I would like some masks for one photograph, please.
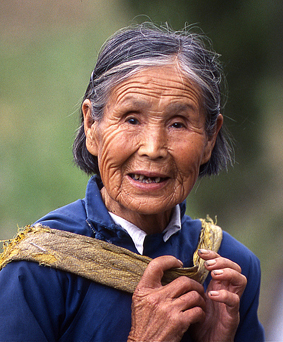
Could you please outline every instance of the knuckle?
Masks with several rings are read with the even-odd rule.
[[[239,295],[235,294],[234,295],[235,298],[234,299],[236,304],[240,304],[240,299]]]
[[[200,296],[198,292],[194,290],[190,292],[190,296],[193,301],[195,302],[199,300]]]
[[[194,314],[194,319],[197,321],[201,321],[205,319],[205,314],[204,310],[200,307],[195,307]]]
[[[222,292],[222,299],[226,302],[228,300],[229,296],[228,293],[229,295],[228,291],[224,290],[220,291]]]
[[[170,322],[174,323],[172,324],[175,325],[179,324],[180,320],[180,316],[177,312],[173,311],[174,312],[170,312]]]
[[[222,291],[221,297],[222,297],[223,302],[227,303],[230,306],[232,306],[236,308],[239,308],[240,304],[240,297],[237,293],[233,293],[226,291]]]
[[[141,287],[137,287],[134,293],[133,294],[132,298],[132,302],[136,304],[137,303],[142,302],[148,297],[149,293],[145,289]]]
[[[145,307],[149,309],[151,311],[156,311],[161,309],[159,308],[163,307],[160,305],[160,299],[156,293],[146,293],[142,291],[138,292],[135,292],[132,297],[132,304],[136,307]]]
[[[240,298],[237,294],[233,294],[232,297],[232,301],[234,308],[236,308],[238,310],[240,306]]]
[[[189,323],[190,323],[187,317],[182,313],[174,311],[175,312],[170,313],[170,322],[176,327],[178,327],[178,330],[187,330]]]
[[[151,294],[151,295],[146,296],[145,299],[146,304],[151,307],[154,308],[158,307],[159,303],[159,301],[156,295]]]
[[[191,282],[191,279],[185,276],[181,276],[177,278],[177,280],[180,284],[181,285],[185,285],[190,286]]]
[[[194,323],[201,322],[205,320],[206,315],[204,310],[200,307],[194,307],[194,308],[184,313],[184,314],[182,317],[182,324],[187,327]]]
[[[146,269],[149,272],[157,272],[162,269],[161,268],[161,267],[158,259],[153,259],[148,265]]]
[[[180,276],[174,281],[178,282],[178,285],[183,287],[184,289],[188,291],[192,290],[196,288],[199,290],[200,290],[204,287],[196,281],[186,276]]]
[[[179,298],[183,303],[184,306],[192,308],[193,307],[201,307],[201,308],[205,306],[205,301],[203,297],[196,291],[191,291],[187,293]]]

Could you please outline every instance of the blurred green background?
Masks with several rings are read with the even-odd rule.
[[[236,164],[226,173],[199,181],[188,198],[188,213],[193,217],[217,216],[218,224],[246,245],[260,258],[262,266],[262,290],[260,302],[260,317],[268,334],[275,311],[278,287],[282,284],[283,266],[283,216],[282,212],[283,196],[282,168],[283,164],[282,136],[283,118],[283,0],[194,0],[163,1],[143,0],[88,0],[10,0],[0,2],[0,213],[0,239],[7,239],[14,235],[19,227],[33,222],[47,212],[84,196],[87,177],[73,165],[71,148],[78,123],[80,102],[85,90],[100,47],[105,40],[118,29],[130,24],[150,20],[158,24],[166,22],[175,29],[182,29],[186,23],[198,25],[212,40],[216,51],[221,54],[229,85],[229,99],[224,111],[225,122],[235,140]]]

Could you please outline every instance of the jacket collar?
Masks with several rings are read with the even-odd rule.
[[[85,198],[85,202],[86,214],[88,222],[90,222],[100,226],[110,227],[114,225],[114,223],[111,217],[108,212],[108,211],[103,202],[100,191],[103,185],[100,180],[97,176],[92,176],[87,185]]]
[[[114,231],[118,230],[123,231],[119,226],[115,224],[103,202],[100,191],[103,186],[102,182],[100,180],[97,176],[92,176],[89,181],[87,185],[85,199],[85,204],[87,220],[88,223],[91,224],[92,228],[99,231],[106,229]],[[181,221],[186,211],[186,201],[184,201],[180,204],[181,214]]]

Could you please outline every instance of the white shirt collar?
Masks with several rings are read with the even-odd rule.
[[[144,240],[147,234],[142,230],[135,225],[128,221],[110,212],[109,213],[116,224],[120,225],[124,229],[128,232],[134,243],[136,248],[140,254],[143,254],[143,248]],[[170,221],[168,225],[163,232],[163,237],[164,243],[174,234],[181,229],[181,222],[180,207],[178,204],[173,210],[172,216]]]

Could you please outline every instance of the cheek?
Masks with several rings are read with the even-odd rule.
[[[191,172],[194,168],[199,168],[202,157],[201,149],[197,149],[195,144],[194,143],[189,141],[188,143],[183,143],[175,146],[174,151],[175,159],[180,168],[181,169],[185,172]]]
[[[128,136],[124,130],[113,130],[113,127],[112,130],[104,133],[100,146],[98,156],[98,163],[102,178],[104,173],[104,176],[112,177],[118,173],[123,169],[123,165],[135,150],[135,146],[134,139]]]
[[[175,166],[176,165],[178,172],[178,182],[180,186],[185,188],[189,187],[191,191],[191,188],[198,178],[202,157],[202,144],[198,146],[200,148],[196,148],[196,144],[192,142],[188,142],[187,144],[181,144],[175,147],[174,151],[171,152],[174,153]]]

